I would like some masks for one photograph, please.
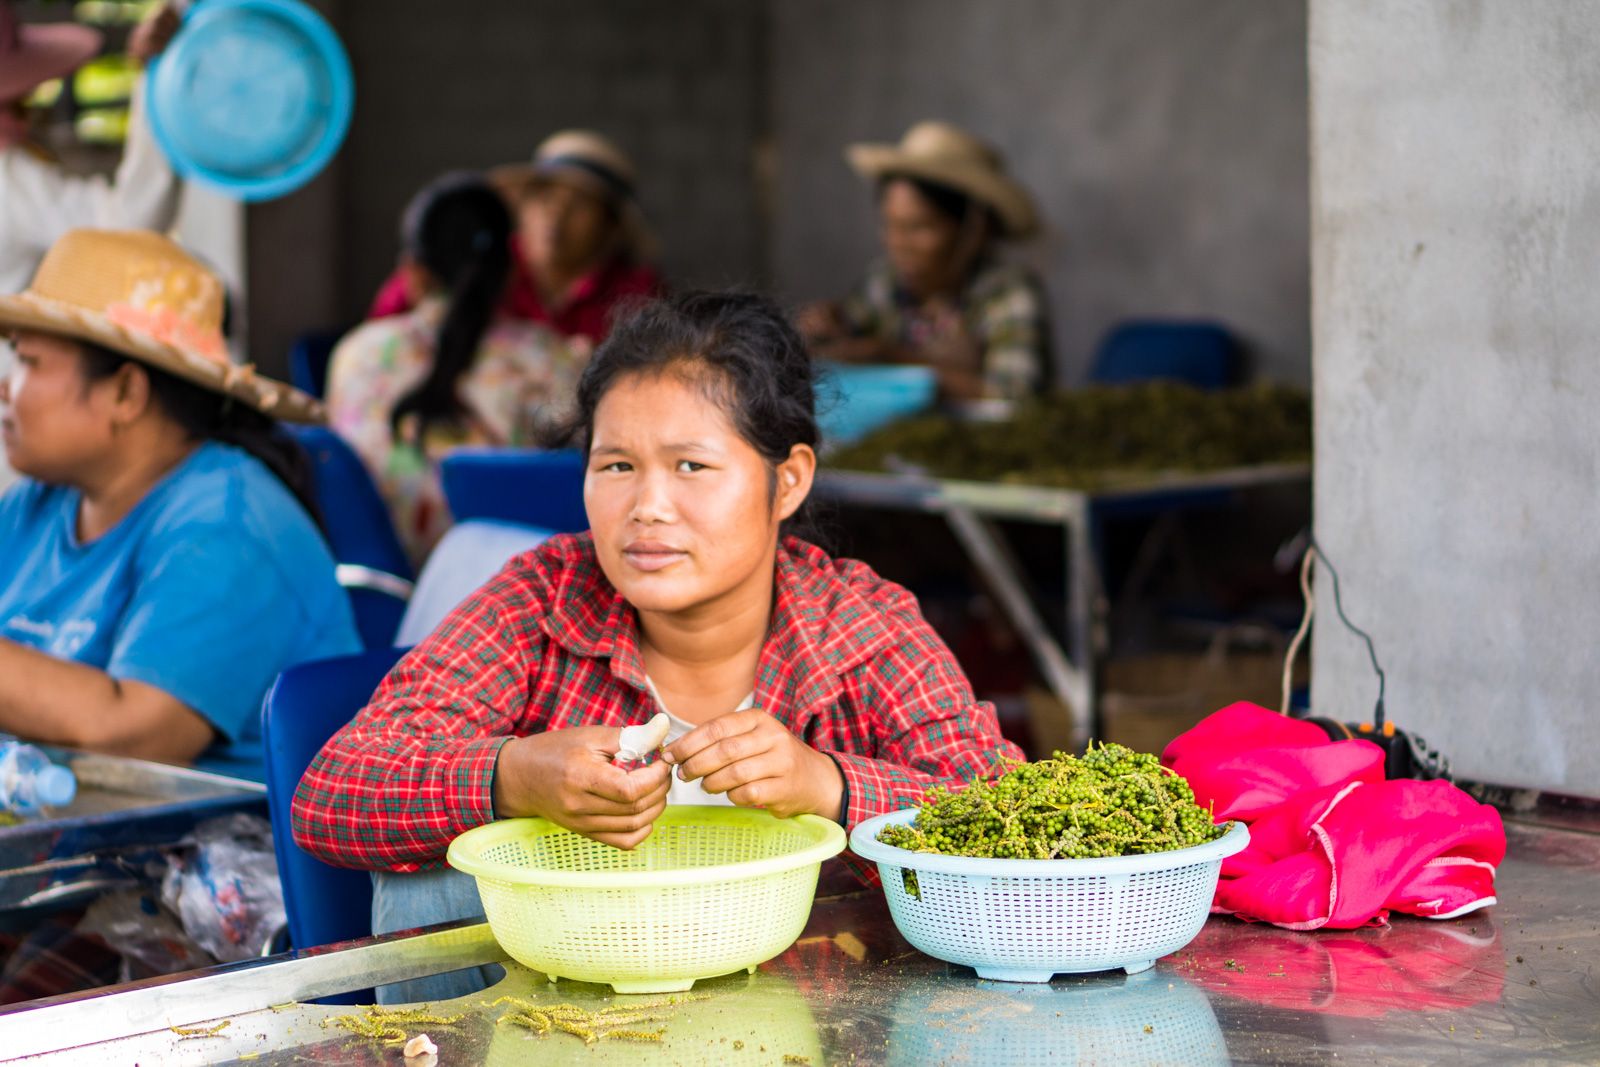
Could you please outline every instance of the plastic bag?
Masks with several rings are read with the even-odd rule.
[[[122,979],[173,973],[212,965],[216,961],[186,934],[175,917],[150,894],[135,888],[106,894],[91,904],[76,927],[79,933],[98,937],[124,958]]]
[[[256,815],[236,814],[199,824],[188,840],[193,847],[177,854],[162,881],[162,902],[180,918],[186,934],[222,962],[232,962],[260,955],[274,934],[285,925],[286,915],[269,823]]]

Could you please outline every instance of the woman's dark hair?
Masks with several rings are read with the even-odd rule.
[[[81,341],[83,375],[88,383],[114,376],[124,364],[133,363],[146,372],[153,398],[162,411],[194,439],[216,441],[238,447],[262,462],[288,489],[320,530],[324,527],[315,499],[311,461],[296,440],[274,419],[242,402],[198,385],[107,348]]]
[[[402,220],[402,241],[407,254],[449,292],[447,308],[434,343],[433,359],[424,378],[398,400],[390,414],[390,426],[398,438],[403,418],[416,415],[413,441],[420,443],[430,422],[448,420],[463,413],[457,388],[460,378],[469,370],[504,293],[510,268],[509,238],[513,221],[503,199],[483,178],[467,173],[452,173],[435,180],[415,195],[407,207]]]
[[[681,369],[691,374],[727,414],[739,435],[773,467],[789,458],[793,446],[802,444],[815,448],[819,441],[814,368],[808,349],[781,309],[765,297],[743,292],[686,291],[668,298],[638,302],[617,316],[606,340],[597,348],[581,378],[567,440],[574,440],[587,452],[591,445],[595,414],[601,400],[619,379],[633,374],[659,374]],[[785,531],[816,538],[809,501],[785,523]],[[777,492],[774,472],[769,491]]]
[[[999,220],[991,208],[958,189],[909,174],[891,172],[882,176],[877,183],[877,194],[880,200],[891,183],[901,181],[908,183],[941,215],[958,224],[965,222],[971,212],[975,210],[983,214],[990,222],[990,233],[999,232]]]

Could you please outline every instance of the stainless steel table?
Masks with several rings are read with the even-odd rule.
[[[70,766],[79,781],[78,795],[71,805],[0,829],[0,911],[81,904],[108,889],[134,883],[147,860],[160,848],[177,843],[200,821],[235,812],[266,813],[266,790],[262,784],[195,770],[129,758],[46,748],[56,760]]]
[[[941,516],[988,585],[1030,651],[1048,687],[1070,709],[1072,745],[1081,751],[1097,726],[1099,697],[1095,664],[1106,648],[1105,621],[1107,610],[1100,584],[1099,546],[1092,530],[1093,509],[1099,504],[1143,502],[1173,509],[1192,504],[1198,494],[1309,482],[1311,465],[1300,463],[1244,467],[1211,472],[1136,476],[1084,490],[939,479],[921,476],[829,471],[817,478],[818,496],[852,506],[917,512]],[[1038,611],[1018,564],[994,525],[995,520],[1017,520],[1062,526],[1065,531],[1067,628],[1065,645]]]
[[[508,1008],[491,1003],[502,994],[593,1008],[630,1001],[594,985],[547,981],[514,965],[494,992],[433,1006],[458,1024],[412,1026],[437,1041],[441,1067],[498,1063],[763,1064],[1324,1064],[1600,1064],[1600,819],[1591,809],[1551,819],[1535,811],[1507,823],[1511,852],[1500,872],[1498,906],[1446,923],[1399,917],[1387,928],[1303,934],[1213,917],[1195,943],[1140,975],[1064,976],[1039,987],[979,981],[970,970],[923,957],[898,937],[877,891],[820,899],[801,941],[757,972],[706,981],[673,1006],[661,1045],[606,1041],[591,1047],[566,1034],[541,1037],[495,1021]],[[324,1026],[326,1020],[358,1009],[301,1003],[337,991],[502,959],[485,926],[461,925],[234,965],[0,1012],[0,1054],[31,1064],[402,1063],[400,1048]],[[200,1032],[227,1023],[213,1035],[173,1033],[169,1026]]]

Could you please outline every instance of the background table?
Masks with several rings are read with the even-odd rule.
[[[198,822],[239,811],[266,815],[266,789],[259,783],[148,761],[46,747],[45,751],[74,770],[80,788],[72,805],[0,829],[0,912],[79,905],[110,889],[134,884],[146,861],[162,848],[177,844]]]
[[[1102,551],[1094,529],[1095,509],[1106,505],[1139,506],[1153,512],[1180,510],[1221,492],[1310,482],[1310,464],[1275,464],[1208,472],[1134,476],[1090,490],[940,479],[922,476],[830,471],[818,476],[816,491],[821,498],[851,506],[924,513],[942,517],[1026,645],[1049,689],[1071,711],[1070,734],[1072,745],[1080,751],[1100,726],[1096,665],[1107,648],[1106,599],[1101,589]],[[1066,629],[1064,641],[1043,618],[1018,563],[994,524],[1005,519],[1057,525],[1064,529],[1066,549]]]

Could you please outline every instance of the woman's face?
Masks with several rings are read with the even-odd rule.
[[[884,186],[879,202],[882,238],[887,256],[900,284],[914,295],[924,296],[939,292],[958,282],[961,265],[958,261],[961,227],[957,222],[941,212],[908,181],[894,178]]]
[[[125,402],[123,374],[90,383],[85,376],[81,348],[76,342],[47,334],[23,332],[14,341],[9,375],[0,380],[0,433],[10,465],[19,472],[44,482],[73,485],[82,472],[100,464],[114,451],[114,428]]]
[[[776,470],[736,431],[723,409],[708,397],[691,364],[659,373],[630,374],[615,381],[596,409],[584,494],[599,561],[611,584],[641,613],[688,614],[770,592],[779,524],[797,510],[810,489],[815,458],[810,447],[798,444]]]
[[[611,211],[601,197],[589,191],[558,181],[546,181],[532,186],[521,202],[518,223],[525,256],[535,272],[570,272],[584,269],[596,261],[608,248],[614,236],[615,225]]]

